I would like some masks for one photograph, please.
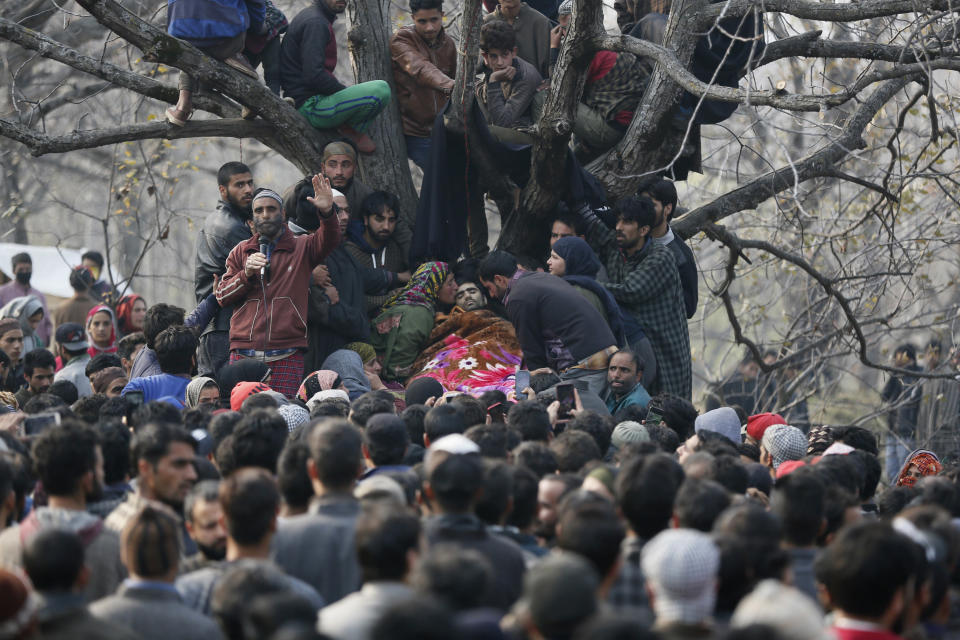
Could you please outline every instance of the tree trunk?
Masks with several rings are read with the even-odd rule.
[[[415,220],[418,198],[410,174],[405,143],[393,76],[391,58],[387,44],[391,36],[391,0],[355,0],[347,4],[348,40],[352,65],[357,83],[380,79],[390,83],[392,95],[390,103],[371,123],[367,133],[376,141],[377,148],[373,155],[364,156],[361,166],[364,182],[376,189],[381,189],[397,195],[401,204],[401,214],[406,218],[411,229]]]

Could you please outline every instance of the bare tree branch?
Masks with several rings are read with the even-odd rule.
[[[753,11],[758,10],[769,13],[778,12],[804,19],[831,22],[846,22],[872,19],[906,13],[920,13],[932,11],[945,11],[954,12],[960,10],[951,0],[929,0],[921,4],[915,0],[867,0],[862,2],[835,4],[829,4],[804,0],[729,0],[727,1],[708,5],[698,15],[697,25],[701,31],[706,30],[721,18],[744,16]]]

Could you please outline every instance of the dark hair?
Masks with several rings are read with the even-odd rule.
[[[557,455],[544,443],[536,441],[529,441],[523,443],[513,450],[514,463],[530,470],[538,479],[556,472],[558,467]]]
[[[91,273],[86,267],[78,266],[72,269],[69,276],[69,283],[72,289],[76,292],[86,292],[94,283],[93,278]]]
[[[838,485],[848,492],[858,496],[864,484],[866,470],[862,459],[848,455],[832,455],[824,457],[812,468],[820,474],[825,486]]]
[[[482,460],[478,455],[451,455],[434,467],[429,476],[429,481],[437,503],[444,512],[457,513],[462,513],[468,510],[484,482],[484,470]]]
[[[653,227],[656,222],[656,217],[655,206],[650,198],[643,196],[628,196],[616,202],[614,210],[619,220],[626,222],[635,223],[640,227],[646,226]]]
[[[714,456],[721,455],[739,456],[739,452],[737,446],[728,438],[718,432],[702,429],[698,434],[699,443],[695,450],[709,453]]]
[[[423,444],[424,426],[424,420],[429,408],[421,404],[408,405],[400,415],[405,424],[411,442],[417,444]]]
[[[53,410],[67,409],[65,403],[59,396],[48,393],[41,393],[32,397],[21,409],[28,415],[33,415]]]
[[[357,429],[345,420],[328,419],[320,422],[313,426],[308,439],[308,444],[318,479],[326,488],[334,490],[349,489],[356,479],[363,463],[362,454],[362,439]]]
[[[369,420],[363,434],[364,441],[370,458],[374,465],[379,466],[401,464],[410,442],[406,427],[402,419],[392,414],[378,414]]]
[[[894,531],[888,524],[875,521],[862,521],[844,528],[829,547],[823,550],[814,565],[817,580],[825,586],[832,602],[843,611],[857,617],[879,618],[887,611],[897,591],[904,586],[914,573],[913,560],[914,556],[909,539]]]
[[[500,422],[490,424],[479,424],[469,428],[464,435],[469,439],[477,444],[480,449],[480,455],[486,458],[499,459],[506,459],[508,451],[508,427]]]
[[[392,395],[388,392],[381,390],[376,390],[365,393],[353,401],[351,405],[350,420],[361,427],[365,427],[369,418],[376,414],[385,413],[395,414],[395,405]]]
[[[643,539],[649,539],[667,527],[673,512],[674,499],[684,478],[683,471],[678,462],[666,454],[654,454],[627,460],[621,467],[615,482],[617,504],[635,534]]]
[[[227,187],[230,183],[231,179],[234,175],[246,173],[252,173],[250,169],[246,164],[240,162],[232,161],[224,164],[218,169],[217,178],[218,186]]]
[[[91,250],[86,252],[81,255],[81,261],[85,260],[89,260],[97,265],[97,267],[102,269],[104,265],[104,257],[100,252]]]
[[[468,428],[478,425],[485,424],[487,413],[487,407],[482,404],[480,400],[470,395],[462,394],[452,398],[448,403],[460,410],[465,426]]]
[[[680,440],[685,440],[694,433],[694,424],[698,413],[696,408],[687,400],[668,394],[660,394],[653,399],[648,406],[648,411],[651,406],[659,408],[665,424],[676,432]]]
[[[909,343],[904,343],[898,346],[897,346],[894,352],[895,355],[899,353],[905,353],[910,360],[915,361],[916,359],[916,350],[915,346]]]
[[[418,518],[405,509],[380,503],[365,505],[357,519],[354,537],[358,559],[365,583],[383,580],[401,581],[408,572],[408,552],[418,550],[420,542],[420,523]]]
[[[493,19],[484,23],[480,31],[479,49],[486,54],[492,50],[506,51],[505,52],[513,51],[516,46],[516,34],[512,25],[504,20],[498,19]]]
[[[566,430],[551,442],[550,448],[557,457],[558,465],[558,471],[562,473],[576,473],[586,464],[593,460],[600,460],[602,455],[593,438],[581,431]]]
[[[32,259],[29,253],[23,252],[12,255],[11,260],[11,268],[16,269],[14,268],[20,264],[32,264]]]
[[[635,367],[638,374],[643,372],[645,366],[643,360],[638,353],[629,349],[621,349],[609,356],[608,363],[608,367],[614,356],[625,355],[631,359]]]
[[[424,428],[426,437],[433,443],[447,435],[463,433],[466,427],[462,412],[459,408],[450,404],[445,404],[431,408],[424,417]]]
[[[56,369],[56,361],[54,355],[48,350],[44,348],[38,348],[30,351],[25,354],[23,360],[23,365],[24,373],[27,377],[31,377],[35,369],[42,368]]]
[[[149,422],[135,432],[131,445],[131,467],[135,469],[138,467],[138,461],[142,459],[155,468],[161,459],[169,454],[171,443],[182,443],[196,449],[196,441],[181,425],[159,422]]]
[[[121,546],[124,551],[124,557],[129,573],[146,578],[154,578],[164,576],[177,567],[180,554],[179,550],[180,528],[176,515],[169,508],[156,506],[148,503],[137,512],[124,528],[121,537]]]
[[[99,371],[114,367],[120,368],[122,365],[120,359],[117,355],[110,353],[102,353],[95,356],[86,364],[84,374],[88,378]]]
[[[154,350],[156,337],[165,329],[174,325],[183,325],[185,318],[185,312],[182,308],[164,303],[158,303],[151,306],[146,312],[143,323],[143,331],[146,341],[146,346]]]
[[[449,609],[433,598],[425,596],[416,596],[410,599],[392,606],[383,613],[370,632],[370,640],[448,640],[457,636],[454,620]]]
[[[307,469],[307,462],[310,456],[309,447],[303,442],[291,440],[287,442],[279,457],[277,467],[278,485],[284,502],[291,507],[298,508],[306,507],[315,493]]]
[[[879,455],[879,450],[876,435],[869,430],[862,427],[852,426],[845,427],[833,427],[831,431],[834,441],[839,441],[854,448],[871,454],[875,456]]]
[[[34,469],[46,492],[53,496],[70,495],[75,491],[78,483],[83,475],[94,470],[96,463],[96,448],[99,444],[97,433],[86,425],[74,420],[70,420],[46,430],[34,441],[32,452]]]
[[[259,467],[275,473],[278,459],[289,433],[286,421],[275,409],[257,409],[246,415],[237,423],[233,432],[218,445],[216,452],[217,465],[224,479],[239,468],[246,467]]]
[[[478,267],[478,275],[481,280],[486,281],[492,281],[495,275],[500,275],[508,278],[512,277],[517,270],[517,262],[514,256],[507,252],[498,250],[490,253],[481,261]],[[513,28],[508,26],[511,32]]]
[[[487,459],[483,461],[484,467],[483,493],[475,508],[476,515],[488,525],[500,525],[509,508],[513,490],[513,477],[511,466],[501,461]]]
[[[37,591],[58,591],[67,592],[72,591],[84,565],[84,546],[77,534],[69,530],[53,528],[42,529],[27,540],[23,550],[23,567]]]
[[[75,417],[81,420],[88,425],[94,425],[99,421],[101,408],[105,403],[107,399],[106,395],[101,393],[97,393],[92,395],[83,397],[73,404],[71,408]]]
[[[730,498],[725,488],[715,481],[696,478],[686,478],[682,484],[676,496],[674,508],[680,527],[689,528],[707,532],[711,531],[716,518],[730,505]]]
[[[487,558],[476,550],[449,543],[432,546],[429,551],[420,561],[411,578],[411,585],[420,592],[428,593],[438,598],[455,611],[469,611],[483,606],[496,583],[493,568]]]
[[[176,407],[166,402],[156,401],[151,401],[135,408],[132,416],[131,425],[135,432],[141,427],[149,423],[154,422],[178,425],[182,425],[182,414]]]
[[[219,496],[220,481],[215,479],[201,480],[194,484],[184,499],[183,508],[183,516],[186,521],[191,523],[195,522],[193,513],[196,505],[200,502],[219,503],[220,495]]]
[[[855,508],[859,509],[860,505],[856,494],[836,484],[827,484],[824,493],[824,520],[825,524],[818,534],[817,541],[817,546],[827,546],[831,536],[846,524],[846,513],[848,509]]]
[[[257,563],[238,566],[228,569],[216,583],[210,598],[210,614],[218,624],[225,637],[230,640],[244,640],[249,637],[267,637],[254,634],[249,636],[245,633],[246,621],[253,603],[267,596],[289,595],[290,591],[290,579],[278,568],[268,563]]]
[[[557,213],[551,223],[551,228],[554,223],[558,221],[570,228],[573,229],[576,236],[585,236],[587,232],[587,226],[584,220],[578,215],[570,211],[566,204],[561,201],[558,204],[556,209]]]
[[[142,330],[129,334],[121,338],[117,344],[118,349],[117,354],[121,360],[125,359],[130,360],[138,345],[146,345],[146,338]]]
[[[744,441],[738,445],[738,452],[740,456],[744,456],[755,462],[759,462],[760,452],[759,446],[756,443]]]
[[[131,437],[129,430],[119,421],[101,421],[98,426],[100,441],[104,462],[104,481],[105,485],[111,485],[124,481],[129,474],[130,460],[129,456]]]
[[[898,514],[905,509],[908,504],[921,493],[917,487],[903,486],[900,487],[893,487],[881,493],[877,500],[878,513],[881,519],[886,520],[891,520]]]
[[[276,513],[280,503],[280,494],[273,476],[263,468],[241,468],[220,482],[219,499],[224,515],[228,535],[239,545],[252,545],[261,542],[268,534],[275,521]]]
[[[583,410],[568,424],[567,431],[581,431],[588,434],[595,442],[600,453],[601,457],[606,454],[610,446],[612,434],[615,425],[612,424],[609,415],[605,416],[597,412],[589,410]]]
[[[198,341],[193,331],[184,326],[170,326],[159,333],[154,340],[156,354],[158,362],[163,373],[175,375],[186,374],[191,374],[195,361],[196,352],[198,347]]]
[[[227,411],[213,416],[208,427],[208,432],[209,436],[212,440],[212,451],[216,451],[220,443],[233,433],[237,425],[243,418],[243,414],[237,412]]]
[[[863,484],[859,490],[859,496],[861,501],[865,502],[870,500],[875,496],[877,488],[881,478],[882,470],[878,457],[863,450],[857,450],[848,455],[854,456],[862,462],[864,470],[863,479]]]
[[[421,10],[434,10],[434,9],[442,11],[442,0],[409,0],[410,14],[416,13]]]
[[[534,392],[538,394],[560,383],[561,381],[560,377],[555,373],[551,371],[532,375],[531,374],[530,383],[530,388],[534,390]]]
[[[51,395],[61,399],[62,403],[66,405],[72,405],[79,397],[78,390],[72,381],[66,380],[54,381],[47,391],[47,395]]]
[[[709,476],[731,493],[737,495],[745,495],[749,482],[749,474],[737,456],[725,455],[714,456],[711,466]]]
[[[672,205],[671,218],[675,215],[678,199],[677,189],[673,181],[662,179],[645,188],[642,192],[661,203],[664,207],[667,205]]]
[[[258,595],[251,600],[243,615],[242,623],[246,638],[269,638],[273,640],[323,640],[327,638],[315,630],[317,614],[316,608],[307,597],[294,591],[270,593]]]
[[[510,466],[512,477],[512,487],[513,507],[510,511],[507,518],[507,524],[523,530],[529,527],[535,519],[538,507],[538,489],[539,479],[529,468],[517,466]]]
[[[771,499],[771,510],[782,521],[784,540],[797,547],[806,547],[814,544],[820,531],[824,516],[824,501],[825,487],[820,475],[812,469],[801,468],[777,480]]]
[[[338,417],[347,418],[350,413],[350,406],[349,402],[341,398],[328,398],[315,404],[310,412],[310,418],[331,417]]]
[[[527,399],[512,406],[507,415],[507,424],[513,428],[519,431],[524,442],[532,441],[547,442],[552,431],[549,415],[539,402]]]
[[[676,431],[664,425],[652,425],[648,424],[644,426],[650,436],[652,442],[656,443],[663,452],[673,454],[679,446],[680,439]]]
[[[598,497],[592,500],[571,502],[578,494],[570,493],[563,499],[565,504],[561,504],[558,522],[556,544],[558,548],[577,553],[589,561],[601,577],[606,577],[617,562],[620,556],[620,547],[625,534],[624,528],[617,516],[613,506],[606,499]]]
[[[389,209],[393,211],[395,216],[399,219],[400,211],[400,203],[398,198],[393,194],[386,191],[378,190],[371,193],[364,198],[360,206],[359,216],[365,219],[371,216],[383,213],[385,209]]]

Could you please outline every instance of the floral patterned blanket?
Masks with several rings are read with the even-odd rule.
[[[512,324],[488,310],[464,311],[456,306],[449,315],[438,314],[436,326],[431,333],[428,345],[414,363],[411,370],[417,372],[407,380],[407,386],[412,380],[422,377],[431,377],[439,381],[446,391],[460,391],[477,395],[489,390],[500,390],[506,392],[513,390],[515,373],[522,359],[521,349]]]

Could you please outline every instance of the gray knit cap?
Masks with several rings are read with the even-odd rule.
[[[761,446],[771,455],[774,471],[784,462],[792,460],[800,460],[806,455],[807,445],[807,438],[800,429],[787,425],[772,425],[764,433]]]
[[[724,436],[737,445],[741,444],[742,440],[741,435],[741,425],[740,420],[735,410],[730,407],[721,407],[702,414],[695,419],[695,431],[698,433],[704,430],[716,432]]]
[[[646,428],[642,425],[634,421],[625,421],[618,424],[613,431],[611,442],[618,450],[629,443],[650,442],[650,436]]]

